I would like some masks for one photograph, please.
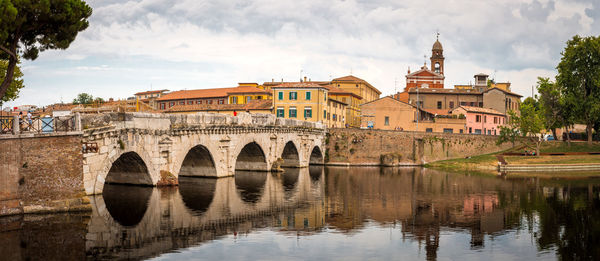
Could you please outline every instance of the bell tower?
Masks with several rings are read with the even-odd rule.
[[[437,41],[433,44],[432,51],[432,56],[430,57],[431,65],[431,70],[437,73],[444,75],[444,62],[443,49],[442,45],[439,41],[439,33],[437,33],[436,40]]]

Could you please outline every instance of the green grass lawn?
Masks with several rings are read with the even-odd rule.
[[[455,159],[438,161],[426,164],[425,167],[445,170],[452,171],[463,171],[467,170],[486,171],[492,171],[496,169],[497,163],[496,153],[490,153],[492,154],[487,154],[475,156],[468,158]]]
[[[600,142],[595,142],[590,145],[587,144],[587,142],[571,142],[570,148],[567,143],[562,141],[549,141],[542,143],[540,150],[541,153],[549,153],[572,152],[600,152]]]
[[[600,155],[566,155],[564,156],[541,156],[537,157],[531,156],[505,156],[504,158],[508,164],[572,164],[595,163],[600,163]]]

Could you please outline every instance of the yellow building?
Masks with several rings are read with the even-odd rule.
[[[295,119],[323,123],[330,127],[340,128],[345,126],[346,122],[346,108],[347,104],[329,97],[329,89],[321,84],[310,82],[286,82],[271,87],[273,91],[273,109],[277,117],[282,118]]]
[[[350,75],[345,77],[336,78],[331,81],[331,85],[338,88],[354,93],[362,98],[359,105],[378,99],[381,93],[379,90],[366,81],[354,76]]]
[[[352,92],[349,92],[331,85],[327,85],[324,87],[328,88],[330,98],[343,103],[347,104],[346,113],[346,122],[349,127],[360,127],[361,122],[360,115],[360,106],[362,97]]]

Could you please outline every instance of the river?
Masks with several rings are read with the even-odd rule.
[[[458,174],[419,168],[335,167],[311,167],[302,169],[286,169],[285,173],[240,172],[234,177],[217,179],[181,178],[179,187],[158,188],[117,185],[106,185],[102,195],[91,197],[93,213],[15,216],[0,218],[0,260],[156,259],[161,260],[530,260],[582,259],[600,260],[600,179],[564,179],[512,178],[474,174]]]

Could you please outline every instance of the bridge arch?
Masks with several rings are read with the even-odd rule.
[[[208,176],[213,177],[217,176],[217,171],[214,159],[211,153],[207,147],[203,145],[196,145],[188,150],[186,155],[183,158],[179,166],[178,176],[196,177],[201,176]]]
[[[283,162],[281,165],[283,167],[301,167],[300,151],[300,147],[293,141],[291,140],[284,144],[286,145],[283,148],[283,149],[279,155]]]
[[[233,161],[234,170],[253,171],[269,171],[268,157],[263,148],[260,144],[254,141],[247,143],[241,143],[245,145],[239,147],[233,155],[234,156]]]
[[[157,183],[158,179],[158,175],[149,155],[144,151],[139,151],[132,150],[128,151],[125,151],[119,154],[117,153],[111,157],[106,158],[102,164],[103,168],[96,175],[94,187],[94,194],[101,194],[106,183],[136,185],[144,185],[151,186]]]
[[[324,161],[324,157],[321,149],[319,146],[315,146],[311,151],[309,159],[309,164],[312,165],[323,165]]]

